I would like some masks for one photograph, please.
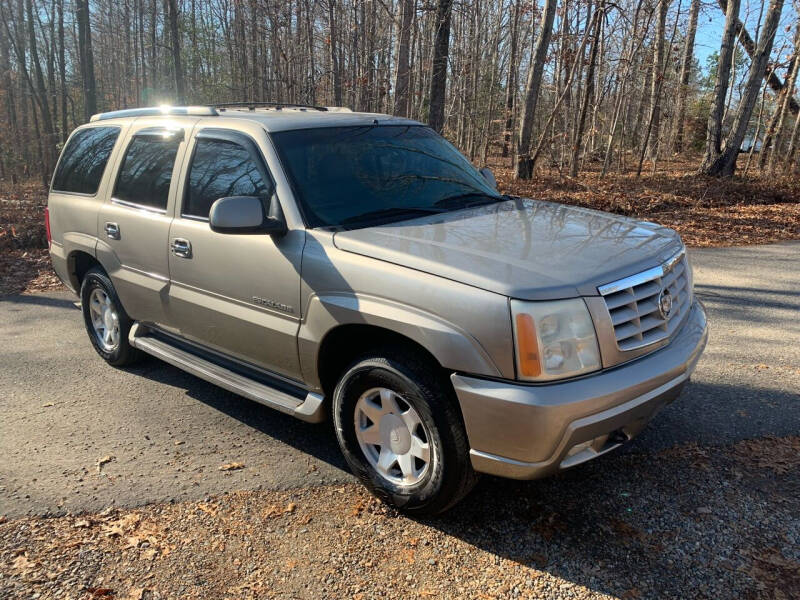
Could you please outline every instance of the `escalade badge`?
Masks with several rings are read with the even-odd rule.
[[[673,303],[673,299],[671,294],[668,289],[663,289],[658,298],[658,306],[659,312],[661,316],[665,320],[669,318],[672,309]]]

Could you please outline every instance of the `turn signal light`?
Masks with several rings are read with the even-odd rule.
[[[541,373],[541,366],[539,350],[534,322],[532,315],[522,313],[516,315],[517,346],[519,354],[519,366],[521,375],[527,377],[538,377]]]

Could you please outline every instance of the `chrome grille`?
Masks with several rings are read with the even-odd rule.
[[[690,310],[691,302],[691,277],[685,251],[681,250],[662,265],[598,288],[600,295],[604,298],[614,329],[618,348],[623,351],[635,350],[671,337]],[[662,292],[668,291],[673,304],[665,319],[659,306]]]

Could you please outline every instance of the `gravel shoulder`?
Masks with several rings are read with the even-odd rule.
[[[8,598],[548,598],[635,598],[788,599],[800,596],[800,437],[790,437],[738,443],[721,452],[687,444],[650,456],[629,454],[618,460],[583,466],[550,479],[528,484],[485,479],[473,495],[441,519],[413,520],[396,514],[352,484],[273,492],[238,492],[187,503],[151,505],[140,509],[46,519],[19,519],[0,525],[0,596]]]

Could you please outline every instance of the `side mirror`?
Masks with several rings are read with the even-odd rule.
[[[271,235],[282,234],[287,230],[282,218],[266,215],[262,198],[250,196],[233,196],[218,199],[211,206],[209,217],[210,226],[211,230],[219,233],[238,234],[254,234],[265,233]]]
[[[497,190],[497,183],[496,179],[491,170],[487,166],[480,169],[481,174],[492,187],[493,189]]]

